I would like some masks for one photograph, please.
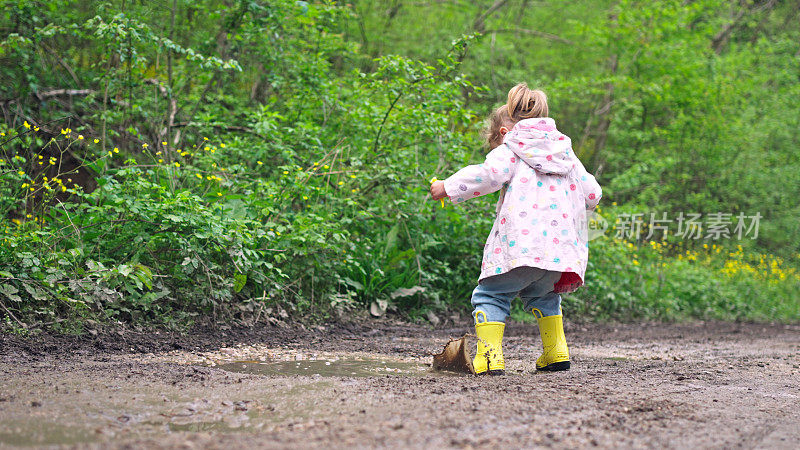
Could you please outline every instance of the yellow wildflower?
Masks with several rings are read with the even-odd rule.
[[[197,178],[201,179],[204,177],[199,173],[197,173],[196,176]]]
[[[83,135],[79,135],[78,138],[79,140],[83,140],[84,138],[84,136]]]
[[[263,165],[263,162],[261,161],[257,161],[258,166],[259,165]]]
[[[99,139],[95,138],[93,141],[95,144],[98,143],[99,143]]]
[[[116,146],[113,150],[114,153],[119,153],[119,150]]]
[[[344,184],[344,182],[343,181],[339,181],[338,184],[340,186]]]
[[[148,148],[148,144],[147,143],[143,143],[142,146],[143,150],[144,149]]]
[[[357,176],[353,174],[352,174],[349,176],[353,179],[357,178]]]
[[[207,137],[203,137],[204,141],[208,141],[209,139]]]
[[[167,146],[167,142],[166,141],[162,141],[161,144],[165,146]]]
[[[24,176],[26,173],[23,171],[18,171],[18,173],[20,176]]]
[[[179,162],[175,162],[174,165],[176,168],[180,168],[180,166],[181,166]]]
[[[24,121],[24,124],[23,124],[26,129],[30,129],[31,127],[31,125],[26,121]]]
[[[163,163],[163,159],[158,159],[158,163]]]
[[[283,173],[284,175],[288,175],[290,173],[287,171],[283,171]]]
[[[226,144],[222,143],[220,145],[221,148],[225,148],[226,146]]]
[[[221,192],[217,192],[218,197],[219,196],[222,196],[222,193]]]

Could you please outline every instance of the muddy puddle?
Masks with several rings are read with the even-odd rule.
[[[21,421],[0,424],[0,447],[6,445],[16,447],[47,446],[56,445],[74,445],[89,442],[94,439],[90,431],[77,427],[71,427],[47,421],[33,421],[29,422]]]
[[[433,371],[429,366],[418,363],[397,361],[385,359],[360,357],[362,358],[350,358],[312,359],[296,361],[238,361],[218,363],[216,367],[231,372],[271,376],[294,376],[349,377],[401,376],[450,375],[456,375],[451,373]]]

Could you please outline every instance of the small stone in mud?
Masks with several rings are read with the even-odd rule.
[[[32,401],[31,403],[31,407],[41,407],[42,405],[43,404],[39,401]]]

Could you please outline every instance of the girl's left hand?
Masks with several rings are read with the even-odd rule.
[[[438,200],[448,197],[444,185],[444,181],[436,181],[431,184],[430,188],[430,192],[433,200]]]

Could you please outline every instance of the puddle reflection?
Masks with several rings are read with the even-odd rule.
[[[265,375],[298,375],[309,376],[316,375],[328,377],[370,377],[387,375],[404,376],[423,376],[438,373],[433,371],[428,367],[420,363],[402,362],[378,359],[362,358],[341,358],[339,359],[313,359],[309,360],[273,362],[267,361],[238,361],[220,364],[216,367],[232,372]]]

